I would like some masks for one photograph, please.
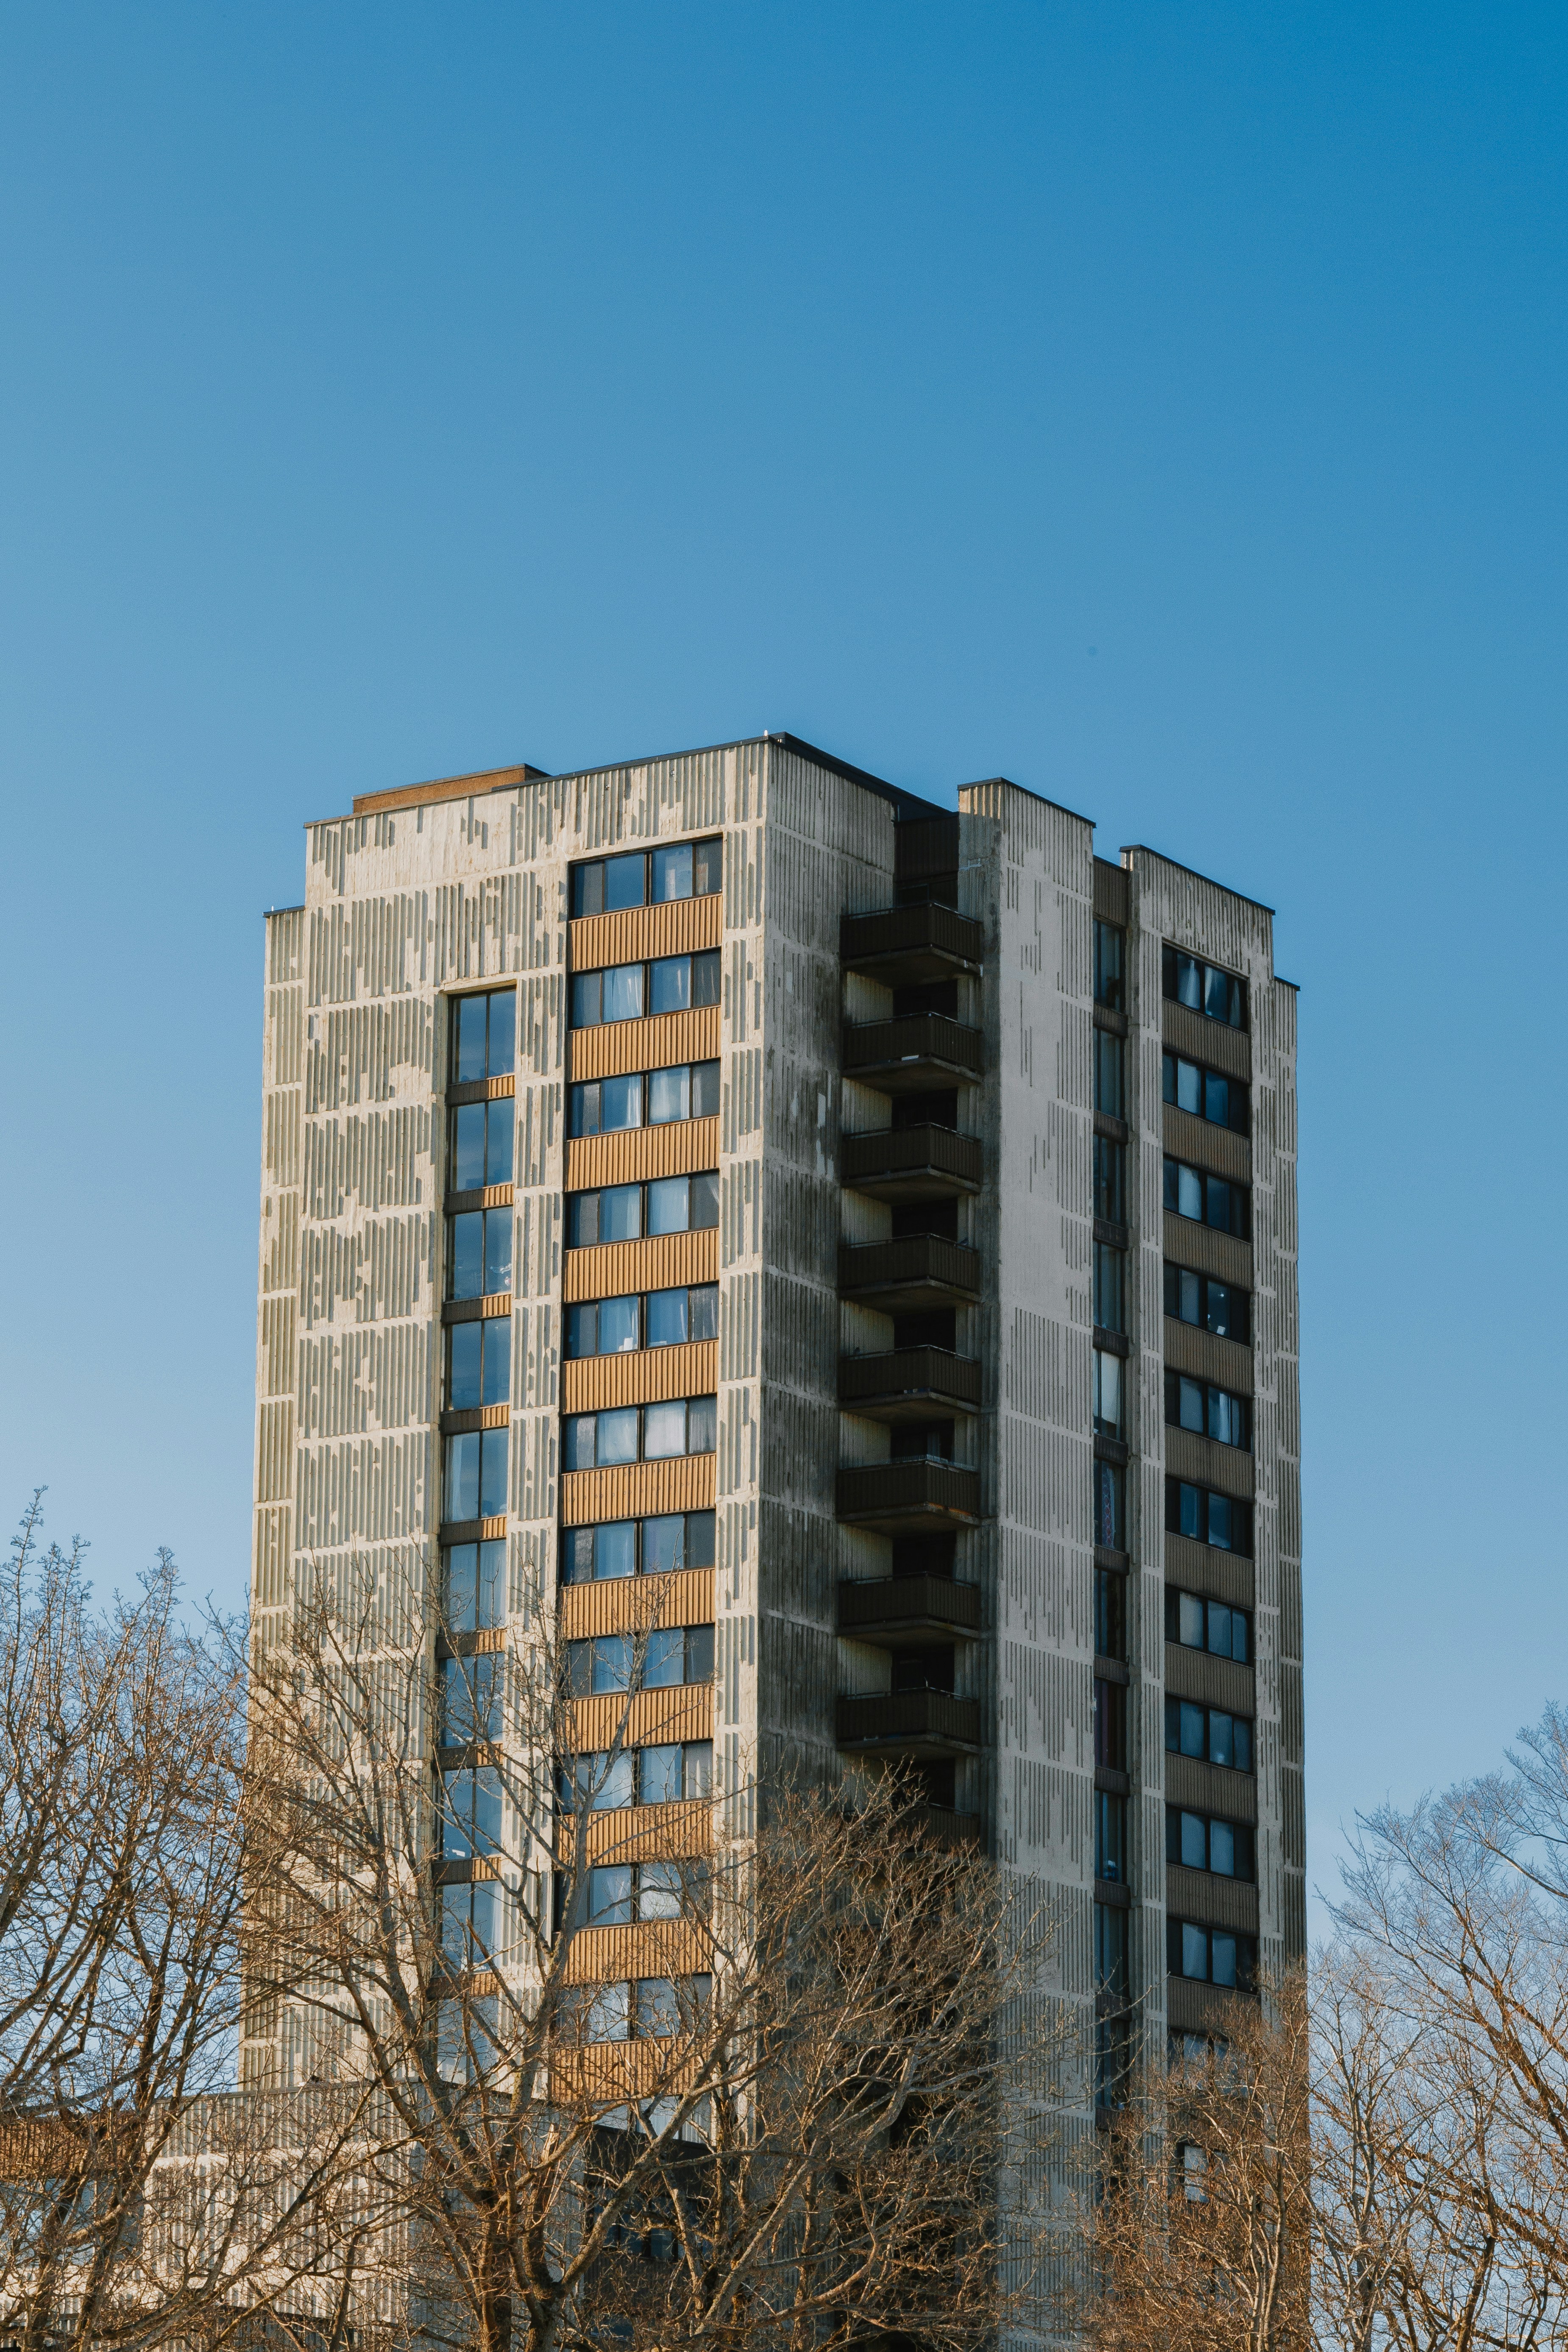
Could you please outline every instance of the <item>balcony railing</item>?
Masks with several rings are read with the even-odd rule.
[[[909,984],[947,978],[958,971],[978,971],[982,967],[984,945],[984,926],[942,905],[921,904],[842,917],[840,959],[846,967],[870,974],[890,984]]]
[[[928,1457],[843,1467],[837,1473],[837,1513],[839,1520],[897,1531],[973,1525],[981,1517],[981,1488],[978,1472],[941,1459]]]
[[[838,1629],[841,1633],[877,1643],[921,1633],[975,1635],[982,1626],[979,1587],[942,1577],[913,1575],[859,1581],[841,1580],[838,1590]]]
[[[843,1066],[846,1074],[889,1093],[951,1088],[957,1083],[977,1080],[984,1070],[984,1040],[982,1031],[942,1013],[921,1013],[869,1023],[847,1024],[843,1034]]]
[[[937,1754],[976,1748],[981,1743],[979,1702],[942,1692],[928,1690],[839,1696],[837,1705],[837,1738],[838,1747],[863,1749],[876,1748]]]
[[[839,1291],[886,1311],[973,1301],[980,1297],[982,1266],[978,1252],[965,1245],[933,1235],[914,1235],[867,1244],[840,1244],[838,1259]]]
[[[982,1843],[982,1822],[979,1815],[931,1805],[922,1805],[911,1810],[911,1823],[935,1844],[954,1848]]]
[[[984,1155],[980,1139],[924,1123],[902,1129],[848,1135],[842,1139],[842,1160],[844,1182],[876,1197],[890,1201],[950,1197],[979,1191],[984,1178]]]
[[[838,1375],[839,1402],[847,1408],[885,1421],[929,1419],[932,1408],[966,1412],[978,1412],[981,1400],[981,1367],[979,1361],[935,1346],[923,1345],[873,1355],[840,1357]]]

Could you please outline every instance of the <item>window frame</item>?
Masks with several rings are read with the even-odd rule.
[[[1174,1645],[1191,1650],[1194,1654],[1226,1657],[1239,1664],[1255,1664],[1253,1612],[1210,1595],[1194,1592],[1188,1588],[1167,1582],[1165,1589],[1165,1639]],[[1180,1630],[1182,1603],[1185,1601],[1195,1603],[1203,1612],[1205,1638],[1201,1644],[1187,1642]],[[1231,1622],[1232,1646],[1225,1651],[1213,1648],[1208,1638],[1211,1610],[1226,1610]],[[1237,1659],[1234,1646],[1234,1622],[1239,1621],[1245,1630],[1246,1655]]]
[[[604,1134],[625,1134],[718,1116],[721,1098],[721,1059],[715,1056],[690,1063],[664,1065],[647,1070],[613,1074],[570,1083],[568,1093],[568,1140],[584,1140]],[[603,1126],[604,1087],[629,1085],[636,1080],[638,1118],[611,1129]],[[688,1108],[668,1118],[650,1116],[653,1095],[652,1080],[672,1079],[684,1073]],[[710,1108],[692,1108],[700,1081],[704,1102],[711,1097]],[[582,1123],[591,1109],[595,1123],[590,1127]]]
[[[571,974],[568,1000],[568,1025],[574,1034],[603,1026],[618,1026],[634,1020],[653,1020],[718,1005],[721,1000],[722,971],[721,949],[710,948],[656,957],[628,959],[624,963],[592,966]],[[639,1012],[606,1017],[603,1011],[604,982],[608,974],[640,971]],[[686,1003],[661,1009],[655,1003],[655,973],[666,967],[683,963],[687,966]],[[579,1015],[579,983],[596,982],[598,1009],[589,1018]]]
[[[515,982],[502,986],[444,991],[449,1007],[447,1034],[447,1088],[470,1085],[516,1074],[516,1039],[517,990]],[[463,1008],[481,999],[486,1003],[484,1071],[462,1076],[460,1037]],[[504,997],[510,1000],[510,1054],[503,1067],[492,1058],[499,1047],[492,1045],[492,1014],[496,1000]]]
[[[1242,1241],[1251,1240],[1250,1186],[1209,1170],[1201,1169],[1174,1152],[1163,1152],[1163,1203],[1165,1213],[1178,1215],[1208,1230],[1226,1233]],[[1239,1229],[1233,1219],[1221,1224],[1210,1213],[1215,1186],[1222,1187],[1231,1203],[1239,1202],[1242,1220]],[[1202,1191],[1203,1216],[1197,1219],[1180,1204],[1181,1180],[1184,1175],[1196,1180]],[[1176,1174],[1176,1201],[1171,1199],[1173,1170]]]
[[[720,1174],[716,1169],[694,1171],[666,1177],[639,1180],[626,1184],[583,1187],[564,1194],[567,1249],[617,1246],[624,1242],[657,1238],[669,1233],[714,1231],[720,1223]],[[580,1205],[592,1199],[595,1202],[595,1222],[596,1230],[599,1214],[597,1204],[605,1193],[626,1193],[634,1192],[637,1194],[637,1232],[608,1240],[597,1236],[587,1242],[576,1236],[583,1213]],[[672,1186],[678,1184],[687,1185],[687,1223],[680,1226],[662,1226],[657,1235],[649,1230],[649,1196],[656,1186]],[[692,1187],[700,1184],[709,1189],[703,1193],[704,1204],[711,1207],[712,1215],[700,1223],[691,1223]]]
[[[574,861],[569,868],[568,887],[571,921],[588,919],[605,912],[629,911],[635,907],[681,903],[686,898],[722,895],[723,882],[723,835],[710,833],[607,854],[597,858]],[[640,856],[643,866],[642,896],[623,908],[606,909],[603,903],[603,874],[607,865]],[[689,847],[692,866],[692,889],[658,899],[650,896],[654,862],[658,856]],[[597,875],[597,905],[584,906],[583,899],[595,894],[586,877]],[[697,887],[700,870],[703,878],[703,887]]]
[[[1170,941],[1162,941],[1162,993],[1164,1000],[1183,1004],[1204,1018],[1218,1021],[1221,1024],[1246,1033],[1249,1028],[1249,990],[1247,979]],[[1196,968],[1200,975],[1199,1002],[1195,1006],[1179,993],[1180,966],[1184,962]],[[1226,984],[1227,1007],[1234,1003],[1238,1007],[1234,1018],[1229,1010],[1223,1013],[1209,1011],[1210,975],[1222,979]]]
[[[576,1475],[581,1471],[606,1467],[619,1467],[647,1461],[688,1459],[717,1451],[717,1400],[715,1391],[705,1391],[687,1397],[648,1401],[633,1405],[599,1408],[562,1416],[562,1474]],[[606,1413],[636,1412],[637,1419],[637,1450],[634,1455],[616,1464],[600,1464],[597,1460],[597,1431],[595,1435],[595,1462],[585,1465],[575,1461],[567,1465],[567,1429],[577,1430],[584,1422],[596,1422]],[[686,1408],[687,1444],[681,1453],[648,1454],[646,1451],[647,1416],[650,1411],[663,1411],[679,1404]],[[710,1407],[713,1443],[694,1447],[690,1443],[694,1408]],[[574,1435],[570,1444],[574,1455],[578,1452],[578,1442]]]
[[[1232,1496],[1193,1480],[1182,1479],[1166,1473],[1165,1531],[1232,1556],[1250,1559],[1254,1557],[1253,1505],[1247,1498]],[[1202,1532],[1194,1536],[1184,1525],[1181,1495],[1188,1492],[1199,1499],[1196,1517]],[[1217,1540],[1214,1531],[1216,1520],[1215,1505],[1222,1506],[1229,1526],[1229,1541]]]
[[[1251,1348],[1251,1292],[1239,1284],[1228,1282],[1184,1265],[1180,1261],[1163,1257],[1163,1313],[1187,1328],[1208,1331],[1213,1336],[1226,1339],[1238,1346]],[[1209,1320],[1209,1289],[1215,1285],[1225,1292],[1228,1300],[1241,1303],[1246,1329],[1244,1337],[1232,1330],[1218,1331]],[[1181,1277],[1194,1281],[1199,1285],[1199,1316],[1195,1321],[1179,1312]],[[1174,1286],[1178,1303],[1176,1311],[1172,1312],[1173,1276],[1178,1278]]]
[[[1224,1131],[1250,1138],[1250,1082],[1194,1060],[1168,1045],[1162,1048],[1162,1101]],[[1195,1072],[1201,1080],[1205,1108],[1194,1112],[1179,1101],[1179,1075],[1176,1078],[1177,1091],[1169,1090],[1167,1082],[1182,1066]],[[1231,1114],[1223,1121],[1213,1119],[1207,1109],[1207,1087],[1211,1078],[1227,1088],[1227,1111],[1239,1107],[1242,1115],[1239,1119]],[[1231,1097],[1239,1097],[1239,1106]]]
[[[681,1573],[716,1566],[717,1512],[710,1509],[647,1515],[635,1518],[581,1522],[561,1528],[557,1549],[557,1583],[562,1587],[577,1583],[611,1582],[627,1580],[618,1577],[599,1577],[596,1572],[584,1578],[562,1572],[570,1539],[587,1532],[596,1537],[599,1528],[631,1527],[633,1530],[632,1547],[634,1561],[630,1576]],[[678,1517],[683,1521],[681,1565],[673,1569],[649,1568],[646,1562],[646,1528],[665,1524]],[[709,1558],[693,1561],[685,1556],[691,1544],[692,1523],[706,1524]]]
[[[1206,1380],[1167,1365],[1164,1375],[1164,1415],[1166,1426],[1184,1430],[1237,1452],[1250,1454],[1253,1450],[1253,1400],[1238,1391],[1230,1391],[1219,1382]],[[1244,1434],[1239,1440],[1217,1435],[1212,1426],[1215,1398],[1223,1399],[1226,1406],[1238,1409]],[[1179,1413],[1180,1392],[1184,1384],[1200,1391],[1201,1424],[1195,1431]],[[1176,1396],[1178,1410],[1173,1412],[1173,1396]]]

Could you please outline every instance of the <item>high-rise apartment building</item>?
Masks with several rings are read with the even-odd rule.
[[[1204,2032],[1219,1989],[1301,1954],[1305,1935],[1293,990],[1273,973],[1269,910],[1142,846],[1097,858],[1091,823],[1000,778],[964,786],[945,812],[781,734],[562,777],[521,767],[372,795],[308,830],[306,903],[268,919],[254,1610],[264,1634],[304,1562],[420,1553],[443,1595],[442,1652],[493,1649],[536,1580],[556,1597],[564,1636],[612,1639],[658,1577],[682,1735],[637,1790],[651,1803],[758,1777],[908,1766],[940,1834],[974,1840],[1053,1891],[1066,1994],[1097,2020],[1103,2081],[1132,2033]]]

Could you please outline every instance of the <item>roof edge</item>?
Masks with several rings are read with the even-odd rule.
[[[1215,877],[1169,856],[1148,845],[1122,845],[1121,855],[1124,865],[1132,855],[1141,853],[1158,859],[1167,865],[1263,911],[1273,918],[1278,910],[1269,905],[1219,881]]]
[[[999,775],[972,780],[957,788],[959,792],[978,789],[993,784],[1002,784],[1046,806],[1067,815],[1094,830],[1096,821],[1005,776]]]

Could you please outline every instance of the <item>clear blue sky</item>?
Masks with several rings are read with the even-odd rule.
[[[1103,849],[1142,839],[1277,907],[1279,969],[1300,984],[1310,1802],[1319,1874],[1352,1806],[1481,1767],[1568,1680],[1563,1555],[1563,958],[1568,15],[1551,5],[819,5],[82,7],[54,0],[0,18],[0,759],[9,924],[0,1500],[47,1480],[52,1528],[89,1534],[105,1582],[171,1542],[199,1588],[243,1593],[250,1475],[261,909],[302,896],[302,824],[369,788],[525,758],[552,771],[784,728],[933,797],[998,771],[1097,818]]]

